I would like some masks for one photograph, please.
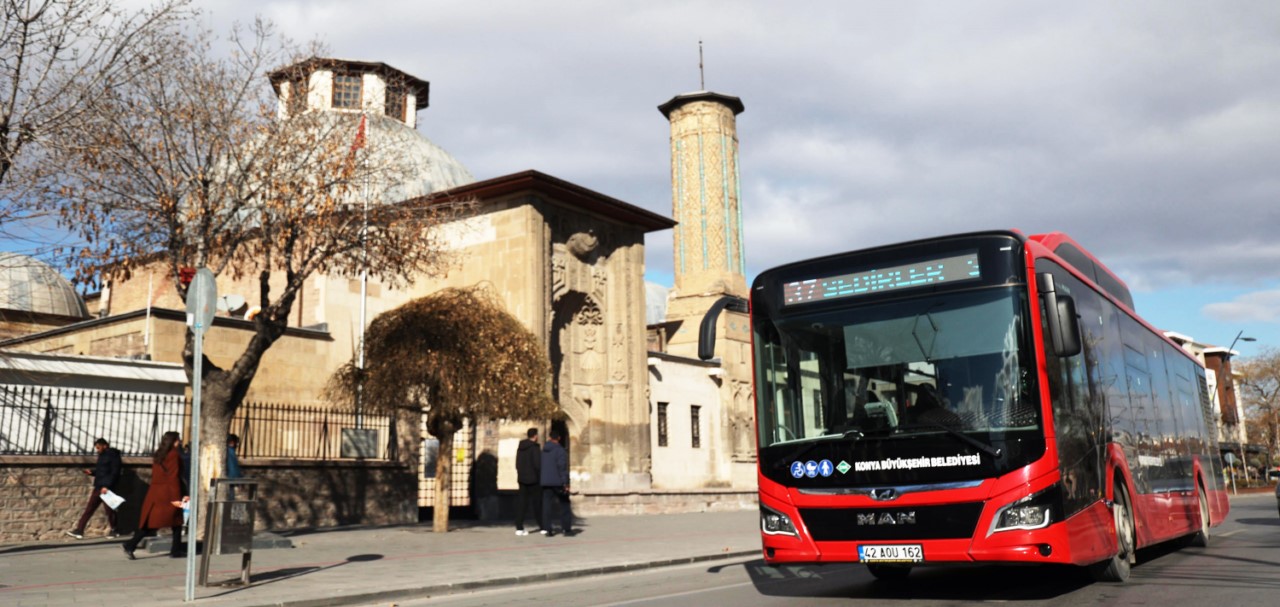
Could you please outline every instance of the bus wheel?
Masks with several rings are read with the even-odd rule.
[[[1201,547],[1208,547],[1210,540],[1210,530],[1209,511],[1206,498],[1202,487],[1200,487],[1199,496],[1199,504],[1201,525],[1199,530],[1191,535],[1190,546]]]
[[[1095,580],[1107,582],[1124,582],[1130,577],[1131,565],[1135,558],[1136,541],[1132,514],[1127,490],[1118,482],[1115,488],[1115,499],[1112,507],[1117,539],[1117,554],[1108,559],[1090,566],[1090,572]]]
[[[868,564],[867,567],[869,572],[877,579],[887,581],[901,580],[906,578],[911,571],[912,565],[884,564]]]

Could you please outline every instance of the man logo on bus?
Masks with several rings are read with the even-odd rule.
[[[862,514],[857,514],[857,525],[865,526],[901,525],[916,524],[915,511],[904,511],[906,512],[889,513],[889,512]]]

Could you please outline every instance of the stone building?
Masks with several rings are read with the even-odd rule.
[[[715,319],[715,338],[710,362],[698,358],[700,325],[710,309],[726,297],[746,302],[747,293],[736,118],[745,108],[740,98],[712,92],[700,91],[676,96],[658,108],[670,123],[673,215],[678,221],[673,240],[674,287],[668,295],[664,321],[651,326],[650,385],[652,402],[654,487],[688,490],[704,486],[749,491],[755,488],[755,449],[751,374],[750,327],[745,308],[722,310]]]
[[[442,288],[484,285],[498,295],[508,311],[545,341],[553,367],[553,396],[563,408],[558,420],[568,430],[571,471],[582,514],[750,507],[754,500],[754,445],[751,410],[749,331],[745,313],[727,311],[719,317],[714,360],[697,360],[697,327],[708,308],[725,295],[746,297],[735,118],[744,107],[737,98],[704,92],[678,96],[659,108],[672,124],[673,211],[678,221],[676,284],[666,304],[666,320],[646,330],[645,234],[674,227],[677,221],[533,169],[477,182],[460,162],[416,130],[416,111],[428,107],[428,83],[381,63],[313,59],[271,74],[283,119],[295,112],[324,112],[356,129],[358,117],[366,116],[369,141],[389,142],[416,166],[416,179],[396,184],[388,199],[428,197],[437,202],[476,200],[474,214],[442,227],[457,262],[444,277],[419,279],[404,289],[322,274],[310,277],[293,310],[286,335],[267,352],[246,400],[322,404],[320,393],[330,374],[356,355],[362,304],[369,318]],[[88,300],[97,310],[91,319],[86,309],[48,325],[17,329],[0,347],[25,351],[180,362],[186,332],[184,307],[164,270],[158,267],[109,284]],[[205,335],[204,354],[219,365],[231,363],[250,337],[256,282],[220,276],[216,284],[225,304]],[[482,422],[451,456],[474,464],[483,452],[497,458],[496,490],[514,490],[514,450],[528,425],[550,426],[542,422]],[[384,468],[346,475],[342,483],[414,484],[418,505],[429,505],[430,474],[419,453],[402,473]],[[363,513],[364,522],[401,522],[414,515],[391,502],[348,508]],[[299,492],[318,480],[281,462],[247,462],[265,476],[271,466]],[[279,511],[270,519],[280,524],[353,522]],[[333,495],[319,495],[309,507],[317,511]]]

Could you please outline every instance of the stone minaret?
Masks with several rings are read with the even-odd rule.
[[[735,116],[744,110],[743,102],[736,97],[704,91],[675,96],[658,108],[670,120],[673,199],[673,215],[678,224],[675,229],[673,266],[675,284],[668,301],[667,321],[683,321],[669,345],[672,354],[696,357],[698,326],[707,309],[724,295],[747,297],[742,220],[738,182],[738,147]],[[725,334],[718,331],[718,339]]]
[[[738,179],[738,145],[735,116],[745,109],[739,98],[711,92],[701,91],[675,97],[658,108],[670,120],[674,219],[679,222],[674,235],[675,297],[730,294],[746,297],[745,267]]]
[[[673,196],[673,215],[678,223],[674,233],[674,288],[669,298],[666,320],[680,322],[667,347],[670,354],[697,357],[699,326],[708,309],[724,295],[747,298],[740,190],[736,115],[745,110],[741,99],[705,90],[677,96],[658,107],[670,122]],[[717,322],[715,356],[719,358],[721,367],[714,376],[721,387],[724,447],[738,463],[753,460],[750,349],[750,334],[747,314],[724,311]],[[751,480],[752,467],[743,466],[744,479]]]

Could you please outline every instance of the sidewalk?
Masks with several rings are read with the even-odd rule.
[[[195,587],[196,605],[317,607],[331,605],[357,605],[494,585],[523,583],[760,553],[757,511],[596,517],[581,520],[581,533],[573,537],[515,536],[512,523],[490,526],[463,520],[448,534],[433,534],[430,524],[376,528],[356,527],[285,533],[295,548],[255,550],[252,556],[252,583],[247,587]],[[136,562],[125,559],[120,540],[89,539],[60,542],[0,546],[0,604],[12,607],[114,605],[140,607],[181,605],[185,594],[186,561],[139,549]],[[240,556],[213,556],[210,581],[239,577]]]

